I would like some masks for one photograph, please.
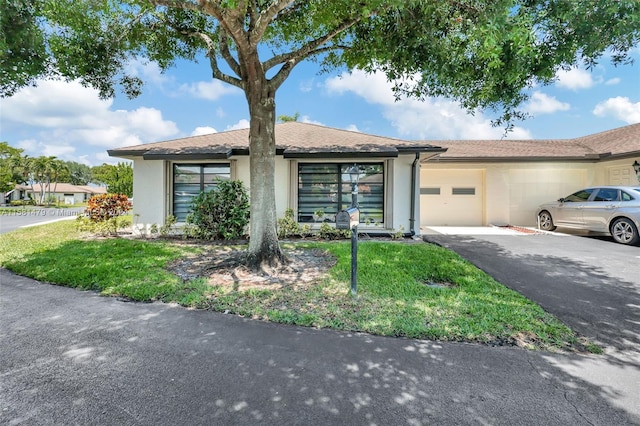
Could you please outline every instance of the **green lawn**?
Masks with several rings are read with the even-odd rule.
[[[359,243],[358,296],[354,298],[349,294],[350,272],[350,242],[298,242],[295,247],[329,251],[338,260],[326,278],[310,286],[261,290],[236,290],[208,285],[202,278],[186,281],[167,271],[166,267],[170,262],[207,247],[178,245],[166,240],[133,240],[121,238],[82,239],[73,221],[65,221],[16,231],[0,236],[0,264],[14,272],[47,282],[99,291],[107,295],[117,295],[140,301],[160,300],[283,323],[405,337],[517,345],[533,349],[587,349],[597,353],[599,348],[581,339],[555,318],[517,293],[508,289],[452,252],[430,244],[367,241]],[[426,283],[446,283],[446,287],[432,288]]]

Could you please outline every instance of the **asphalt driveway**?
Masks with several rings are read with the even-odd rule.
[[[166,425],[175,424],[258,425],[463,425],[640,425],[636,368],[627,361],[606,356],[530,352],[517,348],[399,339],[277,325],[205,311],[194,311],[170,305],[127,303],[89,292],[43,284],[0,270],[0,424]]]
[[[620,245],[605,239],[580,236],[554,234],[516,235],[442,235],[424,235],[425,240],[452,249],[502,283],[541,305],[547,311],[555,315],[576,331],[616,350],[640,352],[640,247]]]

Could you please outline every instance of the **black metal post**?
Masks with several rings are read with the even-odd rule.
[[[358,224],[352,227],[351,244],[351,292],[352,296],[357,296],[357,255],[358,233]],[[354,181],[352,191],[352,207],[357,208],[358,204],[357,198],[358,194],[358,183]]]

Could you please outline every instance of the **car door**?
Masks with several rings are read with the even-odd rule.
[[[597,189],[589,200],[583,204],[582,210],[584,226],[587,229],[594,231],[607,232],[609,221],[621,205],[620,196],[620,191],[616,188],[601,187]]]
[[[572,194],[567,197],[560,199],[560,202],[555,213],[554,222],[557,226],[573,227],[578,228],[582,227],[584,223],[583,214],[584,205],[595,191],[595,188],[587,188]]]

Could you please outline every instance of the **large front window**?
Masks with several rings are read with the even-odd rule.
[[[336,213],[350,206],[352,201],[352,185],[350,179],[349,170],[354,163],[307,163],[298,165],[298,222],[334,222]],[[362,223],[382,224],[384,220],[384,167],[382,163],[361,163],[357,165],[361,172],[358,185],[358,202],[360,210],[360,219]]]
[[[184,222],[191,209],[192,200],[201,192],[210,190],[216,187],[217,179],[230,179],[230,164],[224,163],[222,164],[173,164],[173,214],[179,222]]]

